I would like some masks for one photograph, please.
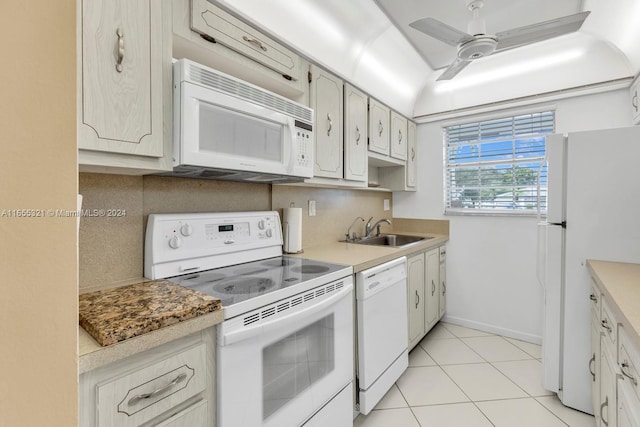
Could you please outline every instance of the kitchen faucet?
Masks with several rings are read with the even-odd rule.
[[[371,222],[373,218],[371,216],[365,227],[365,234],[364,238],[366,238],[370,237],[371,233],[372,233],[373,229],[377,229],[376,236],[380,236],[380,225],[382,222],[386,222],[387,224],[391,225],[391,221],[385,218],[383,218],[379,220],[372,226],[371,227]]]
[[[355,224],[358,220],[360,220],[364,222],[364,218],[360,216],[359,216],[355,218],[355,219],[349,227],[346,234],[346,241],[355,240],[357,239],[357,235],[355,231],[353,233],[352,237],[350,237],[351,229]]]

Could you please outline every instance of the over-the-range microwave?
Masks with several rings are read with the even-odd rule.
[[[189,60],[181,59],[173,63],[173,102],[174,112],[173,171],[162,175],[242,181],[283,183],[302,181],[313,176],[314,159],[313,110],[305,106],[246,82]]]

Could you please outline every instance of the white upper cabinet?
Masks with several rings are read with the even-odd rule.
[[[369,151],[389,156],[390,152],[390,132],[389,128],[390,122],[390,109],[372,98],[369,98]]]
[[[78,138],[80,170],[107,171],[103,167],[112,168],[121,173],[141,173],[171,169],[171,55],[169,14],[171,9],[168,1],[120,0],[85,0],[79,3],[81,22],[79,31],[78,110]]]
[[[206,0],[192,0],[192,12],[191,27],[195,31],[214,41],[230,48],[281,74],[285,79],[297,80],[301,74],[301,61],[297,54],[221,9],[216,7]]]
[[[320,177],[337,178],[343,178],[343,83],[341,79],[313,65],[311,71],[310,105],[314,111],[315,123],[314,129],[315,145],[315,155],[314,176]]]
[[[391,123],[390,146],[391,150],[390,152],[391,156],[397,159],[404,160],[407,158],[407,119],[394,111],[391,111]]]
[[[368,172],[367,143],[367,95],[348,84],[345,85],[344,105],[345,103],[344,146],[345,166],[344,175],[344,179],[367,182]]]
[[[416,189],[417,185],[417,153],[416,132],[417,130],[415,122],[408,121],[407,128],[407,153],[406,176],[406,186],[410,189]]]

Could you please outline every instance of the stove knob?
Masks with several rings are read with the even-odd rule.
[[[172,249],[176,249],[182,246],[182,240],[179,236],[175,235],[171,237],[169,241],[169,245]]]
[[[270,238],[271,236],[272,238],[273,231],[272,233],[272,229],[267,229],[265,233],[266,233],[266,236]]]
[[[193,232],[193,228],[190,224],[186,223],[184,224],[183,224],[180,230],[182,235],[186,237],[191,235]]]
[[[263,220],[259,220],[258,224],[258,228],[262,230],[265,228],[265,221]]]

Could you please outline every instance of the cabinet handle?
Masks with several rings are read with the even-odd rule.
[[[605,420],[603,411],[605,407],[608,407],[608,396],[607,396],[604,402],[601,404],[600,409],[601,419],[605,426],[608,426],[609,424],[607,420]]]
[[[411,160],[413,161],[415,158],[415,150],[413,147],[411,150]]]
[[[608,323],[607,319],[603,319],[602,321],[601,319],[601,326],[606,329],[609,333],[612,333],[612,328]]]
[[[419,295],[417,291],[417,290],[415,291],[416,297],[416,301],[415,306],[417,310],[417,308],[420,300]]]
[[[632,105],[634,108],[637,113],[638,111],[638,104],[637,99],[638,97],[637,92],[636,90],[632,99]]]
[[[622,374],[628,378],[633,382],[634,386],[637,386],[638,384],[637,380],[634,376],[630,374],[626,371],[629,367],[629,365],[627,361],[625,360],[621,365],[621,370]]]
[[[595,294],[591,293],[590,296],[590,300],[597,303],[597,298]]]
[[[379,133],[380,138],[382,134],[384,129],[381,120],[379,120],[379,128],[378,126]]]
[[[359,145],[360,137],[361,139],[361,134],[358,126],[356,124],[356,145]]]
[[[117,56],[116,69],[119,73],[123,71],[123,67],[122,63],[124,58],[125,51],[124,46],[124,35],[122,29],[118,27],[116,34],[118,38],[117,43]]]
[[[401,143],[403,139],[403,135],[401,131],[399,129],[398,134],[399,132],[398,140],[399,144]]]
[[[596,375],[592,367],[595,363],[595,356],[596,358],[595,352],[589,362],[589,370],[592,376],[592,380],[594,383],[596,379]]]
[[[330,136],[330,133],[332,129],[332,119],[329,113],[327,115],[327,122],[328,126],[327,131],[327,136]]]
[[[127,402],[130,406],[134,405],[140,401],[147,399],[152,398],[167,392],[174,386],[187,379],[187,373],[182,373],[175,378],[167,384],[149,393],[134,396]]]
[[[267,48],[258,40],[254,38],[249,39],[246,35],[241,38],[245,41],[266,52],[267,50]]]
[[[432,281],[432,296],[434,296],[435,292],[435,284],[433,279]]]
[[[442,295],[444,296],[446,292],[446,283],[444,280],[442,283]]]

